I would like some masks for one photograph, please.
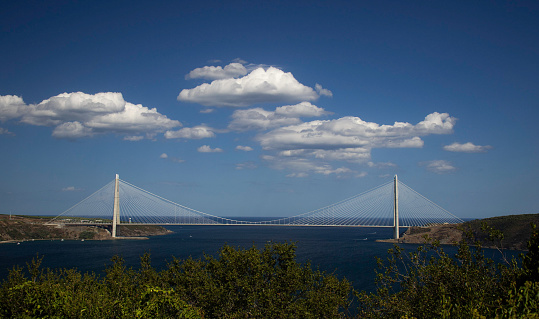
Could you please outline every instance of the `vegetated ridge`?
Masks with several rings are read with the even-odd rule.
[[[71,239],[102,240],[113,239],[110,230],[105,226],[95,226],[91,225],[85,226],[68,226],[60,224],[51,225],[46,224],[51,221],[51,217],[41,217],[18,215],[0,215],[0,242],[52,239]],[[118,227],[118,233],[123,237],[141,237],[157,235],[165,235],[173,232],[160,226],[150,225],[122,225]]]
[[[425,234],[432,239],[437,240],[442,244],[454,244],[466,238],[466,231],[471,232],[475,238],[484,244],[484,247],[495,246],[499,247],[501,243],[502,248],[518,250],[526,250],[526,243],[532,232],[531,224],[539,225],[539,214],[524,214],[520,215],[511,215],[494,217],[469,221],[461,224],[453,224],[431,225],[423,227],[411,227],[397,240],[394,239],[384,240],[386,242],[391,242],[421,244],[425,242]],[[482,229],[485,226],[500,231],[503,235],[503,240],[500,242],[491,242],[489,239],[489,233]]]

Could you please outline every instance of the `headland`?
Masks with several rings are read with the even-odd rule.
[[[104,240],[127,239],[144,239],[150,236],[165,235],[173,232],[161,226],[149,225],[119,225],[119,237],[114,238],[111,236],[110,225],[104,225],[100,226],[92,225],[85,226],[81,225],[73,226],[51,223],[51,217],[41,217],[21,215],[0,215],[0,243],[25,241],[34,240],[62,240]]]

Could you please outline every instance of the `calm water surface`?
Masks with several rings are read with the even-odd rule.
[[[147,240],[63,241],[45,241],[23,242],[19,244],[0,244],[0,278],[4,279],[15,264],[23,266],[38,254],[44,256],[43,267],[52,267],[76,268],[83,272],[93,272],[102,274],[105,267],[110,264],[111,257],[115,255],[123,256],[128,266],[138,267],[141,255],[147,252],[151,254],[153,267],[163,269],[173,256],[180,259],[191,257],[202,257],[204,253],[215,255],[221,246],[228,244],[235,247],[249,248],[254,245],[261,248],[268,242],[295,242],[297,246],[297,258],[301,263],[310,261],[312,266],[324,271],[334,273],[340,278],[344,277],[353,282],[355,289],[371,291],[374,289],[374,271],[376,267],[375,256],[384,257],[392,244],[375,242],[376,239],[391,238],[393,230],[389,228],[325,227],[255,226],[169,226],[174,233],[169,235],[151,237]],[[413,249],[415,245],[406,245]]]

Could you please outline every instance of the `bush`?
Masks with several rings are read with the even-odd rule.
[[[336,318],[340,316],[339,309],[347,306],[351,286],[347,280],[340,281],[332,275],[312,270],[309,264],[303,265],[298,264],[295,259],[295,244],[267,244],[262,251],[254,247],[247,249],[235,249],[226,245],[221,249],[217,258],[210,256],[197,260],[189,259],[181,263],[177,260],[173,261],[164,275],[168,286],[176,290],[183,299],[204,310],[205,315],[212,318]]]
[[[86,239],[90,240],[94,238],[96,234],[95,232],[91,231],[84,231],[79,234],[79,239]]]
[[[28,264],[26,273],[20,268],[14,268],[0,287],[0,317],[5,318],[223,318],[335,318],[340,317],[339,309],[346,306],[351,285],[345,280],[340,281],[333,276],[311,269],[309,265],[301,265],[295,262],[295,246],[291,244],[271,244],[260,250],[254,247],[243,250],[225,246],[221,249],[217,258],[207,256],[203,259],[174,260],[165,270],[158,272],[153,268],[148,254],[142,256],[139,270],[127,268],[121,258],[113,256],[112,263],[105,271],[105,276],[99,277],[93,274],[82,274],[74,269],[40,269],[42,258],[38,257]]]
[[[470,247],[466,241],[459,242],[456,256],[449,256],[438,243],[425,236],[427,244],[419,247],[414,251],[407,253],[400,247],[396,246],[388,251],[389,256],[385,261],[378,259],[380,270],[377,274],[377,291],[373,293],[356,293],[360,305],[358,311],[360,318],[539,318],[539,285],[537,281],[539,272],[539,232],[534,230],[528,244],[529,251],[523,258],[522,269],[514,259],[506,264],[497,264],[484,256],[480,242],[476,241],[474,247]],[[492,240],[503,239],[503,234],[486,226]]]

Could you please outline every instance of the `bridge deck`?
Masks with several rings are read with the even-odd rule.
[[[313,227],[363,227],[374,228],[372,227],[381,228],[393,228],[393,225],[389,226],[385,225],[350,225],[336,224],[334,225],[330,224],[326,225],[308,224],[274,224],[264,223],[247,222],[243,223],[226,224],[214,223],[202,223],[198,224],[188,223],[126,223],[118,224],[118,226],[146,226],[150,225],[159,226],[270,226]],[[50,225],[82,226],[112,226],[112,223],[51,223]],[[411,226],[402,225],[400,227],[409,227]]]

